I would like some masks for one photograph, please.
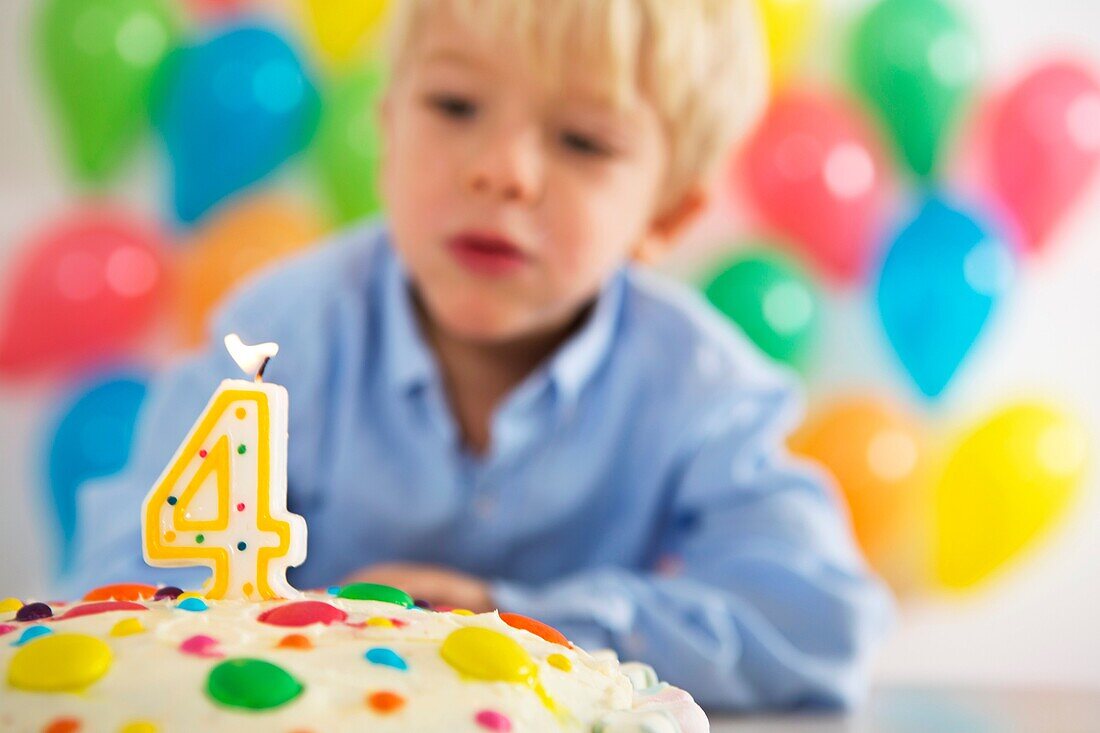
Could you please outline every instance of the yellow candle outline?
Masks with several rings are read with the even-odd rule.
[[[212,584],[205,594],[209,599],[220,599],[224,597],[229,580],[229,551],[225,548],[198,545],[185,547],[164,545],[160,530],[160,511],[185,470],[230,404],[239,400],[251,401],[256,404],[258,425],[257,468],[257,525],[260,530],[275,533],[279,539],[278,545],[259,548],[257,554],[256,590],[263,600],[277,598],[268,581],[268,570],[271,560],[288,555],[290,547],[290,523],[273,518],[270,512],[270,431],[268,394],[250,390],[229,389],[221,392],[208,406],[197,428],[193,429],[181,453],[174,456],[171,468],[162,480],[158,482],[146,503],[145,526],[145,552],[150,560],[209,560],[214,563]],[[228,464],[225,475],[228,481]]]

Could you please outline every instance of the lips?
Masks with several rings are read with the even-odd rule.
[[[528,256],[513,242],[505,237],[492,233],[471,231],[462,233],[450,238],[447,242],[447,248],[459,265],[473,274],[491,277],[499,277],[511,274],[524,267],[529,261]]]

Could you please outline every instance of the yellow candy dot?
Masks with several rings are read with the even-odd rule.
[[[177,604],[189,598],[196,598],[201,600],[205,600],[205,596],[203,594],[195,592],[186,592],[179,595],[176,600]]]
[[[141,633],[145,630],[141,622],[138,618],[128,618],[119,621],[114,625],[110,631],[110,636],[126,636]]]
[[[461,608],[451,609],[451,613],[459,615],[468,616],[476,615],[470,610]]]
[[[243,420],[246,415],[246,410],[242,407],[238,407],[235,412],[236,417]]]
[[[170,530],[165,532],[164,536],[166,541],[171,542],[175,541],[176,537],[176,533]]]
[[[567,672],[571,671],[572,665],[570,660],[566,657],[560,654],[555,653],[548,656],[547,659],[547,663],[556,668]]]
[[[469,678],[492,682],[500,681],[525,685],[535,692],[546,707],[557,714],[563,714],[538,681],[538,669],[527,652],[517,641],[502,633],[481,627],[472,626],[462,628],[450,633],[441,646],[440,653],[444,660],[459,673]]]
[[[158,733],[159,729],[155,724],[147,721],[134,721],[125,725],[120,729],[119,733]]]
[[[24,604],[19,599],[12,597],[8,597],[0,600],[0,613],[14,612],[19,610]]]
[[[8,670],[8,682],[12,687],[25,690],[55,692],[82,690],[96,681],[106,673],[111,664],[112,654],[109,646],[98,638],[81,634],[60,633],[39,637],[22,646],[11,659]]]
[[[393,627],[394,625],[391,619],[383,617],[372,617],[366,621],[367,626],[378,627]]]
[[[254,591],[254,587],[252,583],[248,582],[243,584],[242,589],[243,593],[247,596],[251,596]]]

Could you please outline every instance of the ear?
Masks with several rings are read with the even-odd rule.
[[[708,195],[702,184],[696,184],[690,188],[678,201],[666,209],[653,220],[648,231],[633,252],[633,259],[646,264],[654,263],[675,246],[686,229],[698,219],[710,201]]]

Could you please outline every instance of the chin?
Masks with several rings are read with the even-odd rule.
[[[469,341],[496,342],[505,341],[525,335],[531,328],[530,319],[498,303],[472,302],[465,300],[461,302],[441,303],[435,307],[429,306],[430,316],[437,327],[454,337]]]

